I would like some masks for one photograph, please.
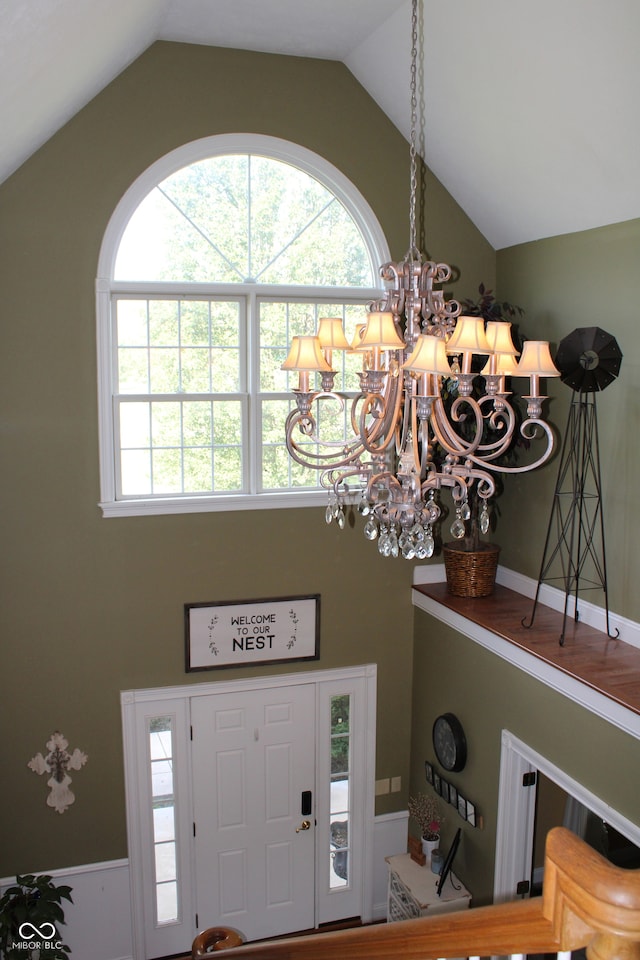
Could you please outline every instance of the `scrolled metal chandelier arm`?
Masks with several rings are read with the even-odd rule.
[[[545,435],[546,441],[545,447],[537,458],[523,466],[514,466],[491,464],[491,471],[502,474],[517,474],[534,470],[544,465],[550,458],[555,448],[556,437],[552,428],[547,422],[539,419],[530,419],[523,422],[520,427],[520,433],[523,438],[530,441],[538,438],[538,428],[542,430]]]
[[[486,459],[490,458],[491,450],[496,457],[506,453],[511,445],[516,425],[516,417],[514,408],[511,404],[505,403],[503,399],[496,405],[495,398],[490,395],[485,395],[477,400],[480,409],[493,403],[493,408],[490,407],[485,416],[485,422],[492,432],[496,434],[496,439],[492,442],[481,443],[479,447]]]
[[[361,406],[358,422],[358,431],[362,441],[364,449],[371,455],[377,455],[385,453],[394,441],[394,431],[401,406],[402,394],[397,377],[387,376],[387,388],[384,395],[374,394],[362,395]],[[373,429],[368,425],[367,420],[369,416],[375,417]]]
[[[294,407],[288,415],[285,422],[285,433],[287,440],[287,450],[292,459],[303,467],[324,471],[328,469],[327,461],[332,461],[332,468],[337,469],[356,462],[365,450],[357,435],[349,444],[341,440],[322,439],[317,433],[317,425],[315,417],[310,413],[305,413]],[[338,401],[343,409],[344,401],[338,394],[319,393],[311,395],[316,402],[331,399]],[[301,445],[295,441],[296,432],[301,433],[308,443]],[[310,448],[310,443],[319,448],[317,452]]]
[[[480,316],[462,316],[460,302],[446,298],[441,286],[453,276],[449,265],[423,257],[416,245],[416,117],[417,0],[412,0],[412,17],[409,248],[403,260],[385,263],[379,268],[386,294],[368,306],[367,321],[348,342],[340,318],[321,318],[316,336],[294,337],[282,370],[299,373],[295,407],[285,421],[285,441],[292,460],[319,473],[321,485],[329,490],[326,520],[345,526],[345,507],[354,500],[364,521],[365,538],[376,541],[382,555],[426,559],[435,551],[435,529],[444,514],[438,499],[443,490],[451,494],[455,515],[450,528],[453,538],[463,538],[472,513],[470,499],[478,498],[480,528],[485,534],[489,527],[488,501],[496,494],[496,475],[527,472],[547,463],[555,446],[554,432],[542,417],[541,378],[558,376],[545,341],[526,341],[519,362],[507,321],[485,323]],[[344,394],[333,389],[336,372],[330,365],[336,349],[358,354],[362,360],[359,388]],[[341,414],[350,402],[344,436],[323,437],[317,426],[326,422],[313,411],[337,400]],[[506,377],[528,377],[527,416],[521,423],[506,385]],[[518,438],[544,446],[532,461],[513,466],[511,455]],[[481,375],[473,372],[482,357],[486,363]],[[311,388],[311,377],[322,379],[320,390]]]
[[[479,448],[484,428],[484,420],[479,405],[469,398],[457,397],[451,405],[450,420],[447,416],[444,404],[441,398],[437,399],[433,406],[433,410],[429,422],[436,440],[445,451],[460,456],[469,456]],[[475,427],[472,439],[466,441],[456,430],[454,424],[462,421],[469,425],[468,414],[463,411],[465,406],[474,417]]]

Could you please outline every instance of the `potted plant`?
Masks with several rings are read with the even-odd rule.
[[[438,847],[441,827],[444,820],[438,798],[431,794],[420,794],[409,798],[408,805],[409,814],[419,827],[423,851],[427,859],[427,863],[430,863],[432,851]]]
[[[58,929],[65,921],[61,901],[65,899],[72,903],[71,887],[62,885],[55,886],[50,875],[17,875],[16,884],[7,888],[0,899],[0,954],[7,960],[45,956],[54,960],[66,960],[71,948],[61,942]]]
[[[478,495],[477,483],[469,489],[466,512],[463,518],[465,533],[463,538],[442,545],[449,592],[459,596],[476,597],[490,595],[493,591],[500,547],[481,539],[495,524],[495,508],[493,514],[493,521],[486,501]],[[482,316],[485,321],[502,321],[512,323],[525,313],[521,307],[496,299],[492,291],[480,283],[478,300],[465,299],[461,301],[462,314],[472,316]],[[514,462],[517,458],[517,445],[524,442],[516,429],[513,442],[501,463]],[[444,397],[445,402],[451,402],[457,397],[457,384],[453,377],[447,385]],[[518,332],[514,329],[513,343],[519,348]],[[501,488],[501,479],[498,473],[496,479],[498,494]],[[515,404],[516,412],[520,412]]]

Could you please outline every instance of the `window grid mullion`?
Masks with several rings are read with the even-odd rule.
[[[149,441],[148,462],[149,466],[150,488],[153,492],[154,488],[154,477],[153,436],[153,406],[151,400],[148,404],[148,415],[149,437]]]
[[[182,301],[181,299],[177,301],[177,346],[178,368],[178,377],[179,391],[182,392],[183,385],[182,368],[183,367],[182,360]]]
[[[244,354],[246,361],[243,369],[247,379],[244,384],[247,397],[246,422],[248,438],[247,448],[248,453],[245,468],[245,475],[250,494],[257,494],[261,485],[261,459],[260,455],[262,439],[262,418],[260,408],[259,388],[261,339],[260,334],[260,300],[254,289],[248,295],[245,301],[245,322],[242,328],[246,337]]]
[[[253,276],[252,238],[252,155],[249,153],[247,157],[247,280],[252,280]]]

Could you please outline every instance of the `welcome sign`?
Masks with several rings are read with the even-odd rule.
[[[319,659],[320,594],[293,597],[240,601],[185,604],[186,671],[207,670],[220,667],[243,666],[274,663],[285,660],[310,660]]]

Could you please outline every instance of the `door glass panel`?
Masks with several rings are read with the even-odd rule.
[[[179,920],[177,871],[176,814],[173,771],[174,737],[172,717],[157,717],[150,720],[148,729],[152,806],[154,858],[155,902],[157,924],[161,924]]]
[[[331,697],[331,734],[330,833],[330,887],[334,889],[349,886],[349,866],[350,854],[349,831],[350,800],[351,756],[350,720],[351,696],[347,694]]]

